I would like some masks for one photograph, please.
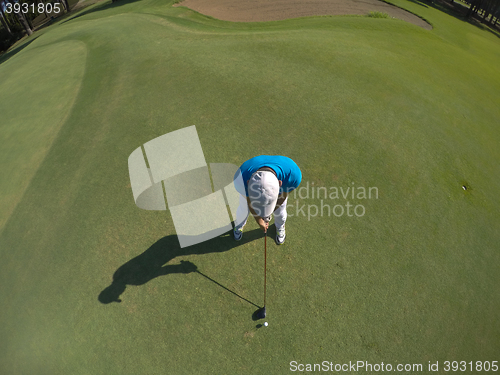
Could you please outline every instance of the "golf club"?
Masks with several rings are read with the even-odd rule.
[[[265,232],[264,243],[264,250],[265,248],[264,255],[265,259],[264,266],[264,306],[258,310],[257,310],[255,314],[257,318],[258,319],[262,319],[266,317],[266,294],[267,278],[266,280],[267,274],[267,228]]]

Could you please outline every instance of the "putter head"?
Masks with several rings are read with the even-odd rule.
[[[266,317],[266,308],[265,306],[261,308],[260,308],[254,312],[253,316],[253,320],[258,320],[262,319]]]

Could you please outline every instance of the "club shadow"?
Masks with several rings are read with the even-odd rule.
[[[227,251],[262,237],[263,233],[259,228],[245,233],[241,241],[235,241],[232,237],[232,233],[230,232],[201,243],[187,247],[181,248],[176,235],[165,236],[156,242],[141,254],[133,258],[121,266],[113,273],[111,285],[102,290],[98,297],[99,302],[106,304],[114,302],[121,302],[120,296],[122,295],[128,285],[133,285],[137,286],[145,284],[156,277],[181,273],[185,274],[196,272],[202,276],[249,303],[258,307],[256,304],[248,300],[214,280],[208,276],[200,272],[195,264],[189,261],[180,261],[179,264],[165,264],[178,257],[189,255],[199,255],[211,253],[219,253]]]

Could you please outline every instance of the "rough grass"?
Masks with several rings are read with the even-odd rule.
[[[368,12],[370,13],[366,16],[373,18],[390,18],[390,17],[387,13],[375,11],[371,11],[373,12]]]
[[[85,15],[47,29],[43,35],[0,66],[1,112],[12,110],[1,122],[0,135],[11,152],[2,152],[1,195],[18,204],[5,215],[0,240],[0,338],[0,374],[100,374],[287,373],[292,359],[302,363],[364,361],[375,363],[423,363],[450,360],[495,360],[499,350],[498,310],[500,221],[498,100],[500,47],[498,37],[433,10],[402,0],[397,4],[421,13],[436,26],[432,32],[399,21],[387,22],[367,17],[326,17],[259,24],[236,24],[218,21],[156,1],[106,3],[84,10]],[[279,248],[269,241],[268,328],[257,328],[251,317],[255,307],[196,273],[183,274],[179,260],[191,260],[201,272],[256,304],[262,304],[262,240],[255,224],[249,224],[242,243],[234,243],[228,235],[191,248],[179,249],[169,213],[142,211],[134,205],[128,177],[127,157],[135,148],[154,137],[195,123],[207,161],[239,164],[255,154],[278,153],[292,157],[303,170],[304,184],[319,186],[378,186],[379,199],[350,201],[366,207],[365,217],[289,217],[286,244]],[[38,92],[48,92],[45,106],[4,94],[16,86],[9,77]],[[58,66],[61,82],[33,73],[33,63],[40,72]],[[115,271],[126,284],[126,290],[110,289]],[[101,304],[102,293],[121,297],[122,303]],[[319,206],[322,200],[310,197],[298,203]],[[22,120],[28,115],[38,118],[37,123]],[[30,172],[9,178],[24,167]],[[58,102],[66,112],[54,114]],[[30,165],[31,152],[40,163]]]

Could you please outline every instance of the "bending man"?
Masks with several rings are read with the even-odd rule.
[[[235,222],[234,235],[235,240],[241,240],[243,233],[243,228],[246,224],[249,213],[253,215],[257,223],[263,231],[267,232],[272,213],[274,213],[276,230],[276,242],[279,246],[284,243],[286,235],[285,230],[287,198],[288,194],[299,186],[302,178],[301,170],[293,160],[285,156],[271,155],[261,155],[248,160],[242,164],[236,173],[234,178],[236,188],[240,194],[240,200]],[[235,181],[242,181],[242,186]]]

